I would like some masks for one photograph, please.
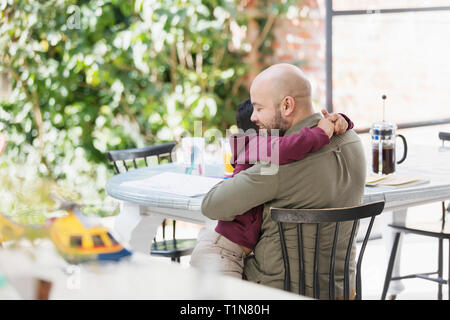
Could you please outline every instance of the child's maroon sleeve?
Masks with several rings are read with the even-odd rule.
[[[328,135],[320,128],[316,127],[312,129],[304,127],[299,134],[294,134],[290,136],[284,136],[279,138],[279,154],[280,164],[286,164],[293,161],[297,161],[302,159],[309,153],[314,152],[330,142]],[[348,130],[352,129],[354,125],[352,121],[344,114],[340,113],[348,123]]]
[[[290,136],[267,136],[253,135],[249,137],[245,146],[245,151],[233,157],[238,164],[253,164],[257,161],[263,161],[278,164],[285,164],[303,159],[309,153],[314,152],[330,142],[328,135],[322,129],[318,127],[313,128],[305,127],[298,134],[294,134]],[[353,128],[353,123],[345,114],[341,114],[348,123],[347,131]],[[278,147],[278,152],[275,151]]]
[[[346,116],[346,115],[342,113],[338,113],[342,116],[343,116],[346,121],[347,121],[348,125],[347,131],[351,129],[353,129],[354,125],[354,124],[351,120],[351,119]]]
[[[328,135],[319,127],[313,128],[306,127],[302,129],[300,133],[289,136],[256,136],[246,145],[245,152],[241,152],[237,157],[237,164],[251,164],[259,161],[270,162],[276,164],[284,164],[303,159],[307,153],[316,151],[321,147],[329,143]]]
[[[304,127],[299,133],[288,136],[279,137],[279,164],[286,164],[293,161],[297,161],[302,159],[309,153],[314,152],[330,142],[328,135],[320,128],[316,127],[312,129],[308,127]]]

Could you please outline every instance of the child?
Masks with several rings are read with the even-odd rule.
[[[217,268],[220,273],[242,279],[244,259],[251,252],[258,241],[262,222],[263,205],[259,205],[238,216],[232,221],[218,221],[215,231],[203,229],[199,232],[198,241],[192,254],[190,264],[195,267],[212,268]],[[345,115],[339,116],[334,114],[330,115],[323,110],[325,116],[314,129],[307,127],[303,128],[300,133],[287,136],[279,137],[279,160],[280,165],[303,159],[310,152],[314,152],[329,143],[335,129],[335,125],[331,120],[335,121],[337,126],[344,127],[337,131],[343,132],[354,127],[353,123]],[[271,147],[271,137],[264,138],[251,134],[247,135],[234,135],[230,137],[230,146],[236,146],[239,139],[245,139],[240,141],[245,145],[245,152],[238,155],[234,147],[232,153],[234,168],[233,176],[251,167],[251,158],[256,156],[255,160],[262,160],[259,154],[254,152],[249,152],[250,139],[257,138],[259,143],[268,143],[267,151]],[[254,109],[249,99],[238,106],[236,117],[238,127],[244,131],[252,128],[257,132],[259,128],[249,119]]]

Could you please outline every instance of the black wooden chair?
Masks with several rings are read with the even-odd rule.
[[[174,142],[164,144],[148,146],[143,148],[128,149],[120,150],[113,150],[107,151],[107,157],[109,161],[113,162],[115,173],[120,173],[119,165],[123,165],[125,172],[129,170],[130,163],[126,161],[132,161],[133,168],[137,169],[139,159],[143,159],[146,167],[148,164],[147,157],[157,157],[158,163],[159,165],[161,162],[161,158],[168,157],[168,161],[172,162],[171,152],[175,146]],[[154,237],[151,250],[151,255],[159,256],[170,257],[172,261],[180,262],[180,257],[191,254],[196,244],[196,239],[176,239],[175,235],[176,229],[176,221],[172,220],[173,231],[172,234],[172,239],[168,240],[166,238],[166,230],[167,219],[165,219],[162,224],[162,234],[163,240],[158,242]]]
[[[315,224],[316,228],[313,275],[313,295],[316,300],[320,298],[319,276],[320,234],[320,225],[324,223],[335,223],[333,243],[330,254],[329,280],[329,300],[335,300],[335,268],[336,248],[338,244],[339,228],[341,223],[349,222],[353,221],[352,228],[347,247],[344,269],[344,300],[350,300],[350,270],[349,272],[351,251],[359,225],[359,220],[365,218],[371,218],[363,241],[360,249],[356,267],[356,292],[355,299],[360,300],[362,296],[361,281],[361,270],[362,260],[374,221],[375,217],[383,211],[384,207],[384,201],[368,204],[354,207],[330,209],[293,209],[271,208],[271,218],[277,222],[279,231],[285,271],[284,286],[284,290],[290,291],[291,278],[291,274],[284,232],[283,227],[283,223],[296,224],[298,244],[299,278],[299,294],[305,295],[306,290],[305,281],[305,269],[303,241],[303,235],[302,228],[304,224]]]
[[[447,212],[450,212],[450,206],[446,208],[445,206],[445,202],[442,202],[442,217],[441,221],[416,224],[415,225],[411,224],[399,225],[391,224],[388,226],[394,228],[397,232],[394,239],[394,243],[392,248],[387,270],[381,300],[386,299],[387,292],[391,281],[396,280],[416,278],[433,281],[438,283],[438,300],[442,300],[442,284],[448,284],[448,280],[443,280],[443,243],[444,239],[450,240],[450,225],[446,222],[445,217]],[[424,236],[438,238],[438,270],[434,272],[414,274],[396,277],[392,277],[392,273],[396,257],[401,234],[407,233]],[[450,285],[449,288],[449,300],[450,298]],[[450,269],[450,257],[449,259],[449,271]],[[437,277],[432,277],[432,275],[437,275]],[[391,299],[396,299],[394,295]]]

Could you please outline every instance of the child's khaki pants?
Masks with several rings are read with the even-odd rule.
[[[212,230],[204,228],[199,233],[196,247],[195,247],[191,257],[190,264],[194,267],[206,271],[218,272],[219,273],[241,279],[243,274],[244,260],[246,254],[242,248],[238,244],[234,243],[223,236]]]

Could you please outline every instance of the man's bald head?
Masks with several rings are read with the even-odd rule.
[[[309,81],[299,67],[289,64],[283,63],[281,64],[276,64],[266,69],[257,75],[252,84],[250,90],[260,88],[270,94],[274,103],[278,103],[286,96],[290,96],[294,98],[311,98],[311,86]]]
[[[293,65],[284,63],[274,65],[266,69],[256,76],[252,83],[250,90],[251,101],[254,106],[254,111],[252,115],[252,121],[259,125],[261,128],[285,130],[303,118],[313,113],[311,97],[311,86],[309,81],[301,70],[297,67]]]

